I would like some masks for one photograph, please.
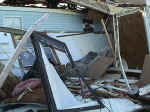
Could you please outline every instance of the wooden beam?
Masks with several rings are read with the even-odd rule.
[[[115,0],[116,2],[125,3],[137,5],[145,5],[146,4],[146,0]]]
[[[97,4],[98,2],[94,0],[69,0],[72,2],[76,3],[80,5],[83,5],[84,6],[98,11],[109,14],[112,14],[109,9],[109,8],[106,4],[102,3]]]
[[[8,76],[8,74],[10,71],[13,65],[20,54],[22,50],[24,45],[29,37],[30,37],[32,33],[40,24],[42,22],[48,17],[48,14],[44,14],[44,16],[43,16],[37,21],[35,23],[32,27],[29,28],[25,34],[20,42],[16,48],[14,53],[12,57],[11,58],[8,63],[3,70],[0,75],[0,89],[2,87],[5,81]]]
[[[136,8],[137,7],[131,8],[127,8],[117,7],[113,5],[107,3],[100,0],[70,0],[70,1],[83,6],[96,10],[104,13],[110,15],[118,15],[125,12],[135,10]]]
[[[101,22],[103,26],[106,36],[107,40],[109,45],[112,50],[113,57],[114,55],[115,57],[115,53],[111,40],[111,38],[108,32],[105,24],[103,19],[101,19]]]
[[[51,50],[53,54],[53,56],[55,59],[55,60],[58,65],[61,65],[61,63],[57,54],[55,50],[55,48],[51,47]]]
[[[25,31],[24,30],[11,28],[5,27],[0,27],[0,32],[11,33],[11,34],[24,35]]]

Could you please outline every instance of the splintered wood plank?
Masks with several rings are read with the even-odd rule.
[[[10,59],[8,63],[3,70],[0,75],[0,89],[2,87],[5,81],[8,76],[8,74],[10,71],[13,65],[20,54],[23,48],[23,47],[25,44],[27,40],[31,35],[32,33],[41,23],[42,22],[48,17],[48,14],[47,13],[45,14],[37,21],[35,23],[32,27],[29,28],[25,34],[15,50],[14,54],[13,55]]]
[[[20,29],[11,28],[5,27],[0,27],[0,32],[4,32],[14,34],[20,35],[24,35],[25,31]]]
[[[109,45],[112,50],[113,57],[114,55],[115,57],[115,52],[113,48],[112,41],[111,43],[111,38],[108,32],[105,24],[103,19],[101,19],[101,22],[103,26],[106,36],[107,40]]]

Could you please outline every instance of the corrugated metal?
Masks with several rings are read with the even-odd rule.
[[[58,13],[56,9],[54,10],[52,9],[51,11],[49,8],[48,12],[46,9],[38,9],[34,8],[34,11],[32,7],[31,9],[33,10],[29,11],[30,8],[23,8],[21,11],[21,8],[16,8],[10,7],[10,10],[8,6],[6,11],[5,7],[0,7],[0,26],[7,26],[9,25],[7,24],[12,24],[13,27],[14,25],[19,23],[12,23],[14,22],[14,18],[20,18],[22,29],[26,30],[30,27],[29,26],[33,25],[33,23],[45,13],[49,13],[49,17],[47,21],[43,22],[37,30],[42,30],[58,32],[62,31],[67,32],[82,32],[83,30],[82,16],[76,13],[71,12],[65,13],[68,11],[60,10],[58,8]],[[8,17],[9,19],[9,21],[7,22],[6,20]],[[10,18],[12,18],[12,22],[11,20]],[[27,10],[22,10],[25,9]]]

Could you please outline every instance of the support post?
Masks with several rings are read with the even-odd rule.
[[[55,48],[51,47],[52,54],[55,60],[58,65],[61,65],[61,63],[57,54],[55,50]]]
[[[146,7],[144,7],[144,11],[143,15],[145,26],[145,28],[147,36],[147,42],[148,48],[148,52],[150,55],[150,29],[149,31],[150,27],[150,1],[148,0],[146,0]]]
[[[114,34],[115,38],[114,36],[115,39],[116,49],[115,49],[117,54],[116,55],[117,59],[116,57],[116,61],[119,61],[119,64],[121,68],[121,72],[125,81],[127,86],[130,92],[132,90],[129,84],[129,82],[126,75],[123,65],[121,56],[120,52],[120,48],[119,35],[119,26],[118,17],[116,16],[115,15],[113,19],[115,20],[113,21],[115,26],[114,27]]]

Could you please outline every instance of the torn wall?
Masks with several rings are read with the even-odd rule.
[[[129,67],[134,68],[142,68],[144,61],[145,56],[147,53],[147,47],[146,35],[145,31],[144,22],[142,14],[138,12],[138,13],[126,16],[120,18],[120,41],[121,53],[122,57],[126,59]]]

